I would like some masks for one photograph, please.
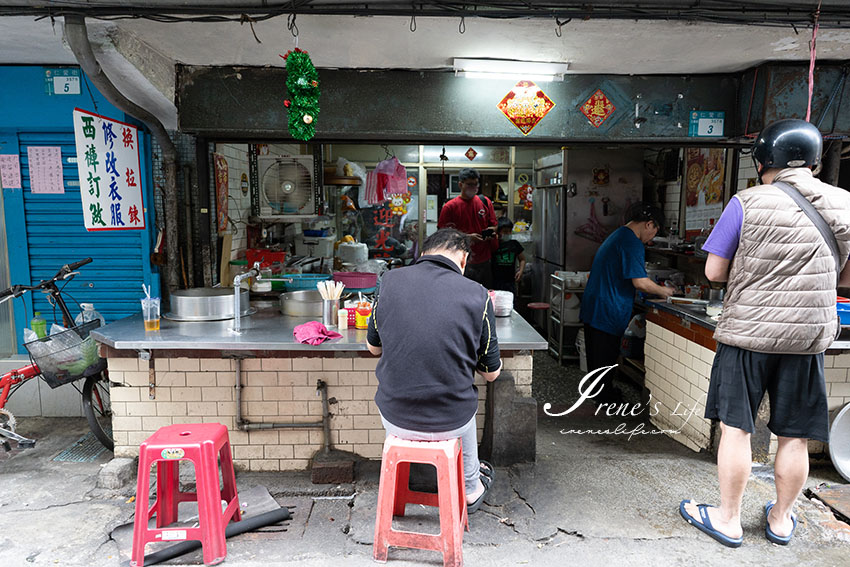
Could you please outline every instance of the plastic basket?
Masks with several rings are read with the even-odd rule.
[[[326,274],[290,274],[280,278],[285,281],[285,287],[286,291],[311,290],[317,289],[317,283],[320,281],[325,281],[330,279],[330,275]]]
[[[107,365],[106,359],[99,356],[97,343],[89,335],[92,330],[100,326],[100,320],[94,320],[65,331],[24,344],[32,359],[38,366],[44,380],[52,389],[63,385],[98,373],[104,370]]]
[[[840,324],[843,326],[850,326],[850,304],[844,303],[837,303],[837,310],[840,320]]]
[[[343,283],[347,289],[360,289],[358,290],[373,288],[376,286],[378,274],[367,272],[334,272],[333,277],[334,281],[338,281]]]
[[[282,263],[285,261],[286,251],[276,251],[265,249],[247,249],[246,254],[248,266],[253,266],[256,261],[261,263],[260,267],[265,268],[270,266],[274,263]]]

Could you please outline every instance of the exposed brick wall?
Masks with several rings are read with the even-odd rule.
[[[154,363],[156,385],[154,401],[149,399],[149,361],[109,356],[110,378],[115,384],[111,391],[116,456],[132,457],[137,455],[140,443],[160,427],[177,423],[218,422],[228,426],[236,467],[242,470],[300,470],[308,468],[311,456],[323,446],[322,429],[281,429],[244,432],[235,429],[235,361],[218,358],[155,358]],[[337,399],[331,406],[331,442],[335,448],[354,452],[366,458],[380,458],[384,436],[379,414],[373,400],[378,385],[374,370],[379,359],[357,353],[329,353],[325,356],[312,356],[276,358],[251,358],[242,360],[242,391],[243,417],[251,421],[292,423],[321,421],[322,411],[321,397],[317,396],[316,383],[320,379],[327,383],[328,397]],[[503,352],[504,369],[514,374],[518,395],[527,397],[531,395],[532,359],[530,351]],[[482,433],[484,414],[484,381],[476,375],[480,398],[477,419],[480,439]]]

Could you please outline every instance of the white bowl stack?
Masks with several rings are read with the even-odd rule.
[[[513,308],[513,293],[508,291],[496,290],[493,297],[494,308],[495,316],[502,317],[510,316]]]

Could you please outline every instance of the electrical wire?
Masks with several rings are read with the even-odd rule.
[[[40,6],[0,6],[0,15],[35,16],[39,19],[75,15],[105,20],[144,19],[165,23],[186,22],[211,23],[233,21],[262,21],[279,16],[294,14],[310,15],[403,16],[411,19],[411,28],[415,29],[415,17],[476,17],[500,19],[527,18],[546,18],[617,19],[681,21],[776,27],[796,26],[811,21],[814,13],[813,1],[782,5],[762,0],[751,1],[744,5],[736,0],[704,0],[684,6],[671,6],[669,1],[645,0],[637,4],[609,1],[590,4],[585,0],[555,1],[476,0],[441,1],[413,4],[401,1],[370,4],[352,1],[336,1],[291,0],[276,2],[264,0],[255,7],[199,3],[184,3],[164,5],[130,6],[118,3],[104,4],[87,1],[56,1]],[[819,9],[819,26],[826,28],[845,27],[850,20],[850,5],[836,3]]]
[[[810,44],[810,62],[808,76],[808,95],[806,116],[805,120],[810,123],[811,117],[811,108],[814,86],[814,73],[816,58],[816,40],[819,24],[819,20],[821,8],[821,0],[819,0],[817,9],[814,16],[814,22],[812,34],[812,38]]]

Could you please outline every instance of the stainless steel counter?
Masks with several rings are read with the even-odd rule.
[[[698,305],[675,304],[666,302],[666,300],[654,299],[652,300],[647,300],[642,304],[650,309],[654,308],[674,314],[692,322],[712,330],[716,328],[717,322],[709,317],[705,313],[704,306]],[[841,334],[838,339],[831,344],[828,350],[839,350],[850,349],[850,328],[844,327]]]
[[[674,314],[712,330],[716,328],[717,321],[714,320],[706,315],[704,305],[674,304],[662,299],[651,299],[646,301],[642,304],[651,309],[654,308]]]
[[[366,351],[366,330],[350,329],[339,331],[343,336],[339,339],[330,340],[316,346],[297,343],[293,336],[293,328],[314,319],[283,316],[277,309],[269,308],[241,320],[243,334],[237,335],[228,330],[233,324],[232,320],[209,322],[177,322],[162,318],[160,331],[145,333],[141,313],[109,324],[90,333],[96,340],[116,349],[259,350]],[[496,330],[500,348],[505,351],[546,349],[548,343],[514,310],[510,317],[496,317]]]

